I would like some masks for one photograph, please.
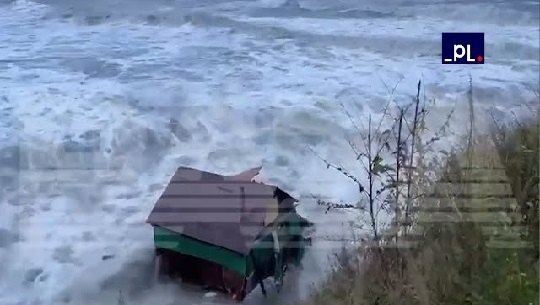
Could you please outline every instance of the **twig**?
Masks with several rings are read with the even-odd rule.
[[[402,154],[401,149],[402,151],[402,136],[403,120],[404,112],[400,107],[400,114],[398,127],[397,140],[396,166],[396,178],[397,184],[400,180],[400,176],[401,166],[403,162]],[[401,220],[399,202],[399,197],[400,193],[398,185],[396,185],[395,206],[395,217],[398,222],[402,221]],[[398,240],[398,235],[396,230],[396,244]]]
[[[404,229],[404,234],[406,235],[408,230],[409,216],[410,207],[411,201],[411,194],[412,172],[412,168],[414,164],[414,149],[415,145],[417,128],[418,118],[418,112],[419,108],[420,100],[421,81],[419,80],[417,87],[417,93],[415,103],[415,110],[413,122],[412,136],[409,166],[407,181],[407,193],[405,217],[405,223],[408,225]]]
[[[352,180],[358,185],[359,191],[360,193],[364,193],[365,189],[361,182],[353,175],[341,167],[334,165],[327,160],[322,157],[314,151],[311,147],[306,147],[316,156],[326,164],[327,168],[332,168],[337,170],[343,174],[343,175]]]

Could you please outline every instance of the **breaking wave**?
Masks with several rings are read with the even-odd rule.
[[[309,146],[362,177],[362,173],[346,140],[359,136],[338,103],[343,103],[360,121],[370,115],[376,120],[388,99],[408,101],[420,77],[436,85],[426,86],[426,97],[437,97],[439,106],[429,124],[438,124],[454,103],[466,108],[463,97],[451,95],[467,88],[468,76],[472,74],[479,107],[494,107],[494,116],[502,120],[512,108],[508,102],[523,100],[527,83],[538,81],[537,4],[518,1],[492,4],[485,1],[462,2],[410,1],[287,0],[234,1],[218,0],[145,1],[98,0],[86,1],[36,0],[39,4],[22,0],[0,2],[0,45],[4,58],[0,59],[0,177],[0,195],[0,304],[105,304],[116,300],[121,289],[132,304],[204,303],[199,294],[188,300],[189,291],[161,286],[147,294],[147,275],[152,266],[152,235],[144,219],[178,165],[186,165],[230,175],[263,164],[262,180],[278,185],[299,197],[318,192],[329,198],[349,202],[358,199],[357,188],[339,173],[329,170],[305,148]],[[460,67],[441,67],[437,52],[440,31],[463,27],[486,32],[486,48],[490,53],[490,63],[469,71]],[[297,290],[310,290],[310,279],[323,279],[325,272],[316,269],[326,265],[326,252],[313,253],[303,279],[291,285],[286,295],[297,297]],[[325,213],[309,202],[303,212],[315,220],[343,223],[346,215]],[[343,233],[343,227],[336,225],[319,233],[333,238]],[[245,304],[280,304],[274,299],[249,301]],[[468,119],[457,115],[457,127]],[[391,88],[402,80],[394,95]]]

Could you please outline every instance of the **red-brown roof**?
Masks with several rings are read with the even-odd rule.
[[[257,236],[264,228],[264,222],[268,209],[274,198],[276,187],[254,182],[253,178],[258,174],[261,168],[254,168],[233,176],[224,176],[181,166],[174,175],[150,214],[146,222],[198,240],[222,247],[244,254],[248,254]]]

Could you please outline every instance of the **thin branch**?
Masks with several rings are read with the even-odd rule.
[[[400,109],[400,113],[397,137],[397,142],[396,165],[396,180],[399,184],[400,178],[400,174],[402,161],[401,154],[402,144],[401,139],[402,135],[403,119],[404,113],[402,109]],[[395,206],[395,217],[398,222],[400,218],[399,195],[400,195],[399,186],[396,185]],[[396,243],[397,241],[397,232],[396,234]]]
[[[417,93],[415,103],[415,110],[413,122],[412,138],[410,155],[409,166],[407,181],[407,195],[405,217],[405,221],[408,225],[409,221],[409,213],[411,201],[411,195],[412,171],[411,169],[414,164],[414,152],[416,137],[418,118],[419,113],[418,112],[419,108],[420,100],[421,81],[419,81],[417,87]],[[407,233],[409,227],[405,227],[404,232]]]
[[[358,186],[359,190],[361,193],[365,192],[365,189],[361,182],[353,175],[341,167],[335,165],[331,163],[327,160],[315,152],[312,148],[308,146],[307,148],[326,164],[327,168],[332,168],[338,171],[348,178],[354,181]]]

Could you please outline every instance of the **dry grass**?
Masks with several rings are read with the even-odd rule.
[[[539,191],[539,149],[540,145],[539,140],[539,117],[537,114],[535,117],[527,119],[515,119],[512,124],[504,126],[496,125],[493,138],[506,170],[506,173],[510,180],[513,192],[518,202],[523,218],[523,222],[528,228],[528,235],[530,239],[534,244],[534,250],[532,254],[537,261],[539,257]]]
[[[521,218],[514,226],[523,225],[527,228],[519,238],[534,245],[533,249],[521,248],[493,248],[488,245],[488,238],[476,221],[463,222],[424,222],[422,228],[416,227],[411,228],[411,233],[399,239],[420,241],[415,247],[384,247],[390,243],[378,239],[366,250],[357,250],[361,255],[354,255],[340,265],[329,278],[326,284],[314,293],[303,305],[395,305],[399,304],[416,305],[461,305],[465,304],[486,305],[500,304],[539,305],[538,254],[539,178],[539,128],[538,116],[530,120],[519,119],[507,126],[496,125],[493,135],[496,150],[502,162],[518,204]],[[449,181],[458,181],[463,173],[455,161],[457,156],[449,156],[442,179]],[[450,205],[453,200],[443,200],[438,208],[456,208]],[[471,115],[471,132],[468,140],[472,143],[474,119]],[[411,209],[411,218],[417,209]],[[403,117],[397,117],[395,121],[402,121]],[[472,114],[472,92],[470,100]]]

